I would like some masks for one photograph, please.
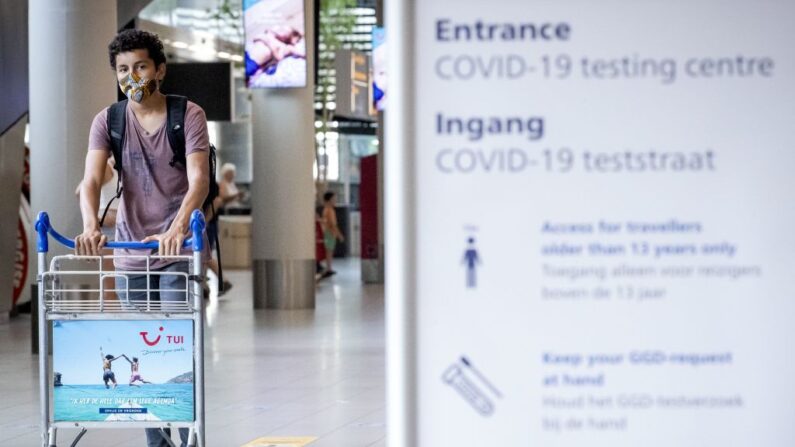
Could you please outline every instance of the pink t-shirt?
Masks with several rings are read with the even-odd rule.
[[[188,190],[189,184],[185,168],[181,163],[173,167],[169,165],[173,154],[167,135],[165,119],[159,128],[150,134],[140,125],[129,104],[126,110],[125,142],[122,151],[122,179],[123,191],[116,218],[116,241],[140,241],[146,237],[165,232],[174,220]],[[185,119],[185,145],[186,155],[201,151],[209,151],[209,141],[205,113],[197,104],[188,101]],[[89,150],[105,150],[110,153],[111,143],[107,132],[107,107],[96,115],[92,124],[89,137]],[[139,270],[145,268],[145,259],[132,259],[116,258],[115,265],[119,269]],[[175,261],[154,259],[151,264],[151,268],[160,268]],[[115,255],[147,254],[147,251],[116,250]],[[205,254],[209,253],[205,235]],[[183,254],[190,254],[191,250],[183,250]]]

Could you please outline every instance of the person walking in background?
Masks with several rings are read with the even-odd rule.
[[[324,205],[322,214],[322,218],[324,230],[324,243],[326,254],[326,270],[323,272],[322,277],[328,277],[336,273],[332,267],[332,261],[337,241],[344,242],[344,237],[339,229],[337,219],[335,208],[336,204],[336,193],[328,191],[324,195]]]
[[[240,201],[245,194],[239,190],[235,182],[236,172],[236,168],[234,164],[230,163],[224,163],[220,169],[220,177],[218,182],[219,188],[219,195],[213,200],[213,208],[214,214],[208,216],[207,232],[209,240],[212,245],[211,250],[217,250],[216,243],[218,232],[218,217],[226,207],[236,207],[240,206]],[[211,256],[207,262],[207,268],[210,270],[220,279],[221,278],[219,261]],[[218,297],[222,296],[232,288],[233,284],[225,278],[219,286]],[[205,285],[204,294],[205,298],[209,298],[210,289]]]
[[[240,200],[243,198],[244,194],[237,186],[235,181],[236,175],[236,166],[231,163],[224,163],[221,167],[220,171],[219,188],[219,195],[214,203],[217,210],[219,210],[231,207],[238,207],[241,205]]]
[[[324,278],[323,277],[324,269],[322,264],[326,259],[326,252],[324,238],[323,221],[322,217],[323,207],[319,206],[315,208],[315,235],[316,273],[315,271],[316,281]]]

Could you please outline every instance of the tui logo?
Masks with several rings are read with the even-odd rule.
[[[143,331],[139,333],[141,336],[144,342],[145,343],[149,346],[153,346],[157,345],[160,341],[162,335],[158,335],[156,339],[154,341],[150,341],[147,336],[148,336],[148,331]],[[159,326],[159,331],[161,332],[165,329],[161,326],[160,328]]]

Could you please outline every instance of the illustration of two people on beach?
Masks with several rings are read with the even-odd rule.
[[[139,361],[137,357],[133,357],[132,360],[124,354],[116,357],[109,354],[104,354],[101,345],[100,348],[100,353],[103,364],[103,381],[107,389],[111,388],[109,387],[112,382],[114,390],[117,386],[117,383],[114,372],[112,370],[112,362],[121,358],[123,358],[130,363],[131,373],[129,382],[129,386],[141,386],[135,382],[139,382],[146,385],[152,383],[143,379],[139,372]]]

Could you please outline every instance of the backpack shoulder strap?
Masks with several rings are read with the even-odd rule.
[[[127,99],[113,104],[108,108],[107,117],[107,125],[110,144],[111,142],[111,151],[115,161],[114,168],[117,172],[117,179],[116,194],[107,204],[98,225],[103,226],[110,207],[112,203],[115,199],[120,197],[123,189],[122,184],[122,150],[125,142],[126,124],[126,117]]]
[[[126,123],[126,112],[128,99],[113,104],[108,108],[107,117],[107,126],[111,145],[111,149],[115,162],[115,168],[121,175],[122,163],[122,149],[125,141]]]
[[[173,157],[169,164],[173,167],[179,162],[184,166],[186,162],[185,133],[184,127],[185,123],[185,118],[188,100],[185,96],[171,95],[166,95],[167,107],[167,137],[173,153]]]

